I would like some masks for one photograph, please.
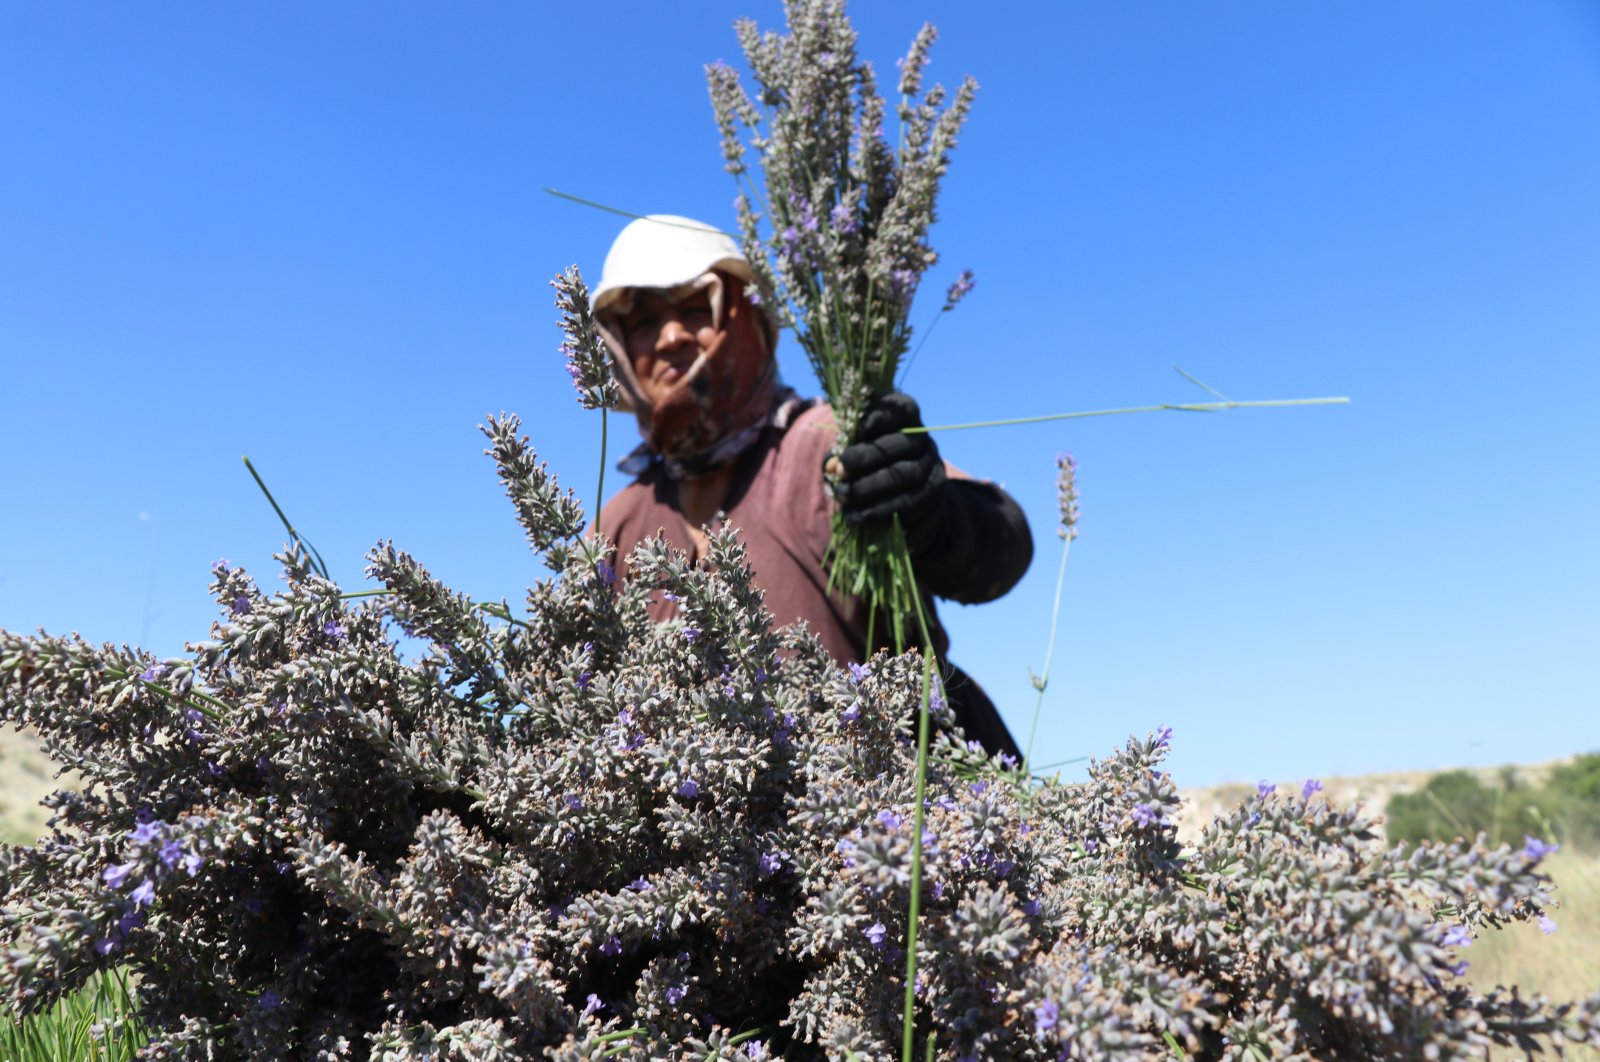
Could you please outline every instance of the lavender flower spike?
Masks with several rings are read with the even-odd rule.
[[[955,282],[953,282],[947,292],[946,302],[942,308],[943,311],[948,311],[954,308],[975,286],[975,278],[972,270],[964,270]]]
[[[556,305],[562,314],[559,326],[567,338],[561,347],[566,359],[566,367],[584,409],[593,409],[615,406],[619,394],[590,308],[589,292],[575,264],[550,282],[557,292]]]
[[[1079,518],[1078,493],[1076,483],[1077,463],[1070,451],[1058,455],[1056,462],[1058,470],[1057,480],[1058,502],[1060,514],[1060,526],[1057,531],[1058,537],[1070,542],[1078,536],[1078,522]]]

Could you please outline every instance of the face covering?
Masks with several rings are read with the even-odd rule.
[[[748,300],[741,284],[726,282],[721,274],[712,272],[666,294],[675,301],[707,289],[710,298],[715,336],[668,392],[653,403],[644,395],[620,340],[609,327],[602,331],[612,354],[613,368],[627,407],[636,414],[644,441],[641,450],[665,463],[670,473],[689,476],[727,462],[749,445],[770,420],[783,391],[758,308]],[[637,465],[637,451],[622,463]],[[626,300],[618,312],[626,314],[631,300]]]

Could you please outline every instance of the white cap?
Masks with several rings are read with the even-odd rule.
[[[597,314],[628,289],[673,289],[689,283],[712,269],[720,269],[749,282],[755,275],[735,241],[729,235],[694,219],[670,215],[652,215],[631,221],[616,238],[605,259],[600,282],[591,294],[591,304]]]

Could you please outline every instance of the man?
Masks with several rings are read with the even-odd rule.
[[[993,600],[1015,585],[1031,561],[1032,541],[1024,516],[1013,500],[996,485],[974,480],[940,460],[931,436],[901,431],[921,423],[912,398],[895,392],[876,399],[863,417],[858,441],[830,459],[836,435],[831,408],[799,397],[779,380],[775,352],[778,330],[770,299],[754,295],[755,274],[731,237],[690,219],[658,214],[626,225],[607,256],[592,303],[626,410],[635,413],[644,442],[618,466],[638,477],[602,509],[601,525],[617,546],[620,567],[635,544],[658,533],[695,559],[707,548],[706,527],[720,520],[738,529],[768,609],[780,625],[804,620],[838,662],[863,661],[886,644],[889,624],[879,617],[869,647],[867,610],[861,600],[829,592],[824,564],[835,506],[854,524],[901,521],[922,591],[968,604]],[[1020,753],[983,690],[957,669],[947,669],[946,689],[959,724],[991,752]],[[945,660],[948,640],[928,600],[935,651]],[[659,600],[651,613],[658,620],[672,615],[676,605]]]

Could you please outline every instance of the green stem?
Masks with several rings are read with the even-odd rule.
[[[278,516],[293,541],[305,546],[315,559],[318,572],[325,580],[331,580],[327,567],[320,554],[312,544],[297,532],[254,467],[247,455],[242,455],[242,459],[248,470]]]
[[[546,186],[543,190],[546,194],[610,213],[638,220],[648,220],[658,224],[689,229],[700,232],[713,231],[723,235],[734,235],[713,229],[709,226],[698,224],[685,224],[639,214],[554,189]]]
[[[947,311],[949,310],[949,305],[944,305],[936,314],[931,322],[921,334],[915,347],[900,367],[899,378],[895,385],[897,390],[902,388],[912,364],[934,329]]]
[[[1035,772],[1040,772],[1067,765],[1087,760],[1089,756],[1080,756],[1058,761],[1035,768]]]
[[[387,589],[374,589],[368,590],[343,593],[338,595],[338,600],[346,600],[377,596],[390,596],[394,594],[394,591]]]
[[[1037,693],[1035,709],[1022,766],[1023,777],[1029,777],[1031,753],[1053,656],[1053,649],[1056,641],[1064,577],[1071,540],[1070,535],[1064,542],[1055,591],[1050,630],[1043,670],[1036,683]]]
[[[604,497],[603,493],[607,454],[607,410],[603,403],[600,407],[601,417],[601,440],[598,483],[597,488],[596,504],[594,512],[594,532],[597,537],[601,532],[601,513],[603,506]]]
[[[1213,412],[1239,408],[1279,407],[1338,404],[1349,404],[1349,397],[1328,397],[1282,400],[1231,401],[1204,403],[1166,403],[1144,406],[1073,412],[1027,417],[931,426],[922,426],[903,429],[907,434],[1036,423],[1059,420],[1162,411]]]
[[[914,1043],[914,997],[917,966],[917,929],[920,910],[923,852],[923,832],[928,755],[931,724],[930,700],[935,679],[935,653],[926,614],[897,516],[894,526],[894,553],[910,586],[925,659],[923,686],[918,725],[918,741],[915,778],[911,876],[907,934],[907,967],[903,1019],[902,1062],[912,1062]]]
[[[914,800],[912,861],[907,934],[907,966],[903,1018],[902,1061],[913,1062],[915,986],[917,970],[917,931],[920,908],[923,853],[922,838],[930,722],[930,700],[934,678],[934,651],[924,632],[924,675],[918,726],[918,745]]]
[[[626,1039],[647,1031],[644,1027],[635,1027],[627,1029],[615,1031],[597,1036],[594,1041],[601,1043],[611,1042],[622,1039]]]
[[[198,691],[190,690],[191,696],[197,700],[182,696],[168,686],[155,680],[140,680],[145,687],[168,699],[199,712],[210,721],[217,722],[222,718],[221,712],[232,711],[232,706],[218,699]],[[113,665],[107,665],[104,671],[113,678],[127,678],[133,673],[129,670]]]

